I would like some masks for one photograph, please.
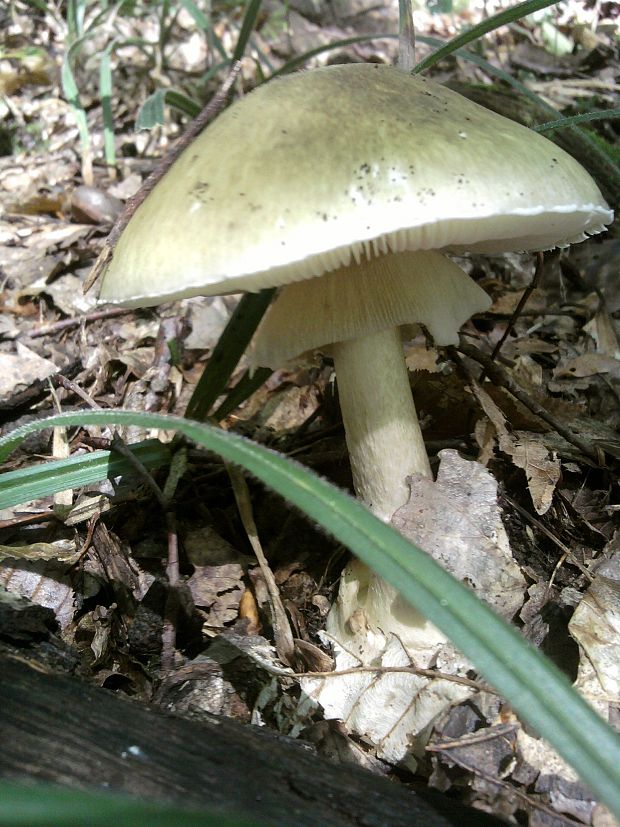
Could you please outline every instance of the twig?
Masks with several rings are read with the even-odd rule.
[[[29,514],[20,515],[6,520],[0,520],[0,530],[15,528],[20,526],[35,525],[52,521],[59,522],[59,517],[51,511],[47,512],[40,512]]]
[[[507,324],[503,334],[500,339],[496,344],[489,358],[494,363],[504,343],[512,331],[524,307],[535,288],[539,285],[543,269],[544,261],[544,255],[540,251],[537,255],[535,271],[530,283],[524,291],[518,303]],[[486,376],[486,370],[484,367],[478,381],[482,384]]]
[[[273,629],[276,649],[281,660],[288,664],[292,664],[295,649],[293,636],[283,603],[273,574],[262,549],[253,515],[247,483],[241,472],[235,466],[225,463],[226,468],[229,475],[240,516],[250,543],[255,554],[269,593]]]
[[[88,522],[86,538],[81,548],[77,559],[71,567],[71,569],[76,569],[90,548],[93,540],[94,532],[102,512],[99,511],[93,515]]]
[[[541,405],[530,397],[512,378],[507,371],[492,361],[490,357],[482,352],[477,348],[466,343],[462,336],[458,348],[462,354],[475,361],[483,367],[487,376],[497,385],[505,388],[529,410],[546,423],[568,442],[574,446],[584,455],[600,466],[604,465],[604,455],[556,419]]]
[[[196,117],[191,123],[166,156],[160,160],[153,172],[149,175],[135,195],[128,199],[123,211],[115,223],[83,287],[85,293],[90,289],[101,274],[112,257],[118,239],[137,209],[183,151],[191,142],[219,113],[225,106],[230,92],[237,78],[241,68],[241,63],[237,62],[232,65],[226,78],[211,100]]]
[[[23,338],[37,338],[61,332],[87,323],[105,319],[112,318],[134,312],[134,310],[128,308],[114,307],[101,310],[75,317],[64,319],[39,326],[30,330],[21,331],[12,336],[4,334],[4,338],[22,339]]]
[[[78,385],[76,383],[59,373],[50,377],[51,385],[59,385],[73,393],[83,400],[90,408],[100,410],[101,406]]]
[[[369,672],[377,675],[399,673],[416,675],[435,680],[444,680],[469,687],[479,691],[497,694],[493,688],[479,681],[472,680],[468,678],[431,669],[420,668],[413,666],[358,666],[345,669],[326,672],[320,671],[313,671],[298,673],[290,676],[297,678],[331,678]]]
[[[562,563],[563,559],[568,559],[587,578],[589,582],[593,582],[593,576],[576,557],[566,545],[558,538],[541,522],[532,515],[518,503],[506,494],[502,495],[506,501],[525,518],[538,530],[546,536],[552,543],[558,547],[562,554],[558,566]],[[556,571],[554,568],[554,576]]]
[[[558,821],[574,827],[583,823],[573,819],[532,798],[527,794],[509,782],[485,772],[478,767],[469,764],[453,753],[454,749],[467,747],[469,743],[476,743],[478,739],[463,738],[459,741],[444,742],[426,746],[426,751],[444,753],[444,760],[450,761],[467,771],[489,783],[501,788],[514,795],[528,806],[543,812],[553,818],[554,822]],[[498,732],[492,733],[490,737],[498,737],[505,738],[510,732],[503,728]]]

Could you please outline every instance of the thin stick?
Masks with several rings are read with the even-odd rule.
[[[537,519],[518,503],[506,494],[503,494],[504,499],[539,531],[545,535],[562,553],[558,565],[561,565],[564,559],[568,559],[586,578],[590,583],[594,580],[593,576],[578,559],[569,548],[544,525],[541,521]],[[548,591],[552,583],[553,577],[547,589]],[[554,578],[556,571],[557,567],[554,570]]]
[[[120,316],[135,312],[133,309],[117,307],[113,307],[74,317],[60,320],[41,325],[32,329],[18,332],[13,336],[4,334],[4,338],[22,339],[23,338],[37,338],[58,333],[88,323],[96,321]]]
[[[49,378],[52,385],[59,385],[73,393],[83,400],[91,409],[101,410],[101,406],[78,385],[66,377],[59,373]]]
[[[275,643],[278,654],[282,661],[288,664],[292,664],[295,649],[293,637],[284,606],[273,574],[262,549],[252,511],[251,502],[246,480],[241,471],[225,461],[226,468],[229,475],[240,516],[249,541],[255,554],[269,594]]]
[[[466,747],[471,743],[477,743],[479,739],[470,739],[465,737],[459,741],[439,742],[425,747],[426,751],[444,753],[447,760],[453,762],[463,769],[491,784],[504,789],[511,795],[515,796],[531,808],[536,809],[550,816],[554,823],[560,822],[577,827],[582,823],[564,815],[556,810],[531,797],[526,793],[522,791],[509,782],[485,772],[477,766],[470,765],[453,751],[461,747]],[[508,725],[507,727],[490,734],[489,740],[495,737],[505,737],[517,728]]]
[[[513,329],[524,307],[535,288],[539,285],[543,269],[544,259],[544,254],[540,251],[537,255],[535,271],[530,283],[524,291],[515,309],[510,318],[502,336],[495,346],[490,356],[491,362],[495,362],[500,350]],[[486,369],[483,369],[478,381],[482,384],[486,376]]]
[[[475,361],[483,367],[489,379],[499,386],[503,387],[507,390],[533,413],[545,422],[568,442],[577,448],[580,452],[598,465],[604,466],[604,454],[566,427],[554,417],[541,405],[529,396],[525,392],[511,377],[507,371],[492,361],[489,356],[469,344],[461,337],[458,349],[462,354]]]
[[[481,681],[477,681],[461,676],[447,673],[432,669],[426,669],[413,666],[356,666],[345,669],[327,672],[321,671],[312,671],[296,673],[290,677],[298,678],[335,678],[345,676],[350,676],[363,673],[371,673],[378,677],[387,674],[410,674],[436,680],[445,680],[477,690],[497,694],[494,689]]]

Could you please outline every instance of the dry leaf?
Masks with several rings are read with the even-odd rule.
[[[496,430],[500,450],[512,458],[513,463],[525,472],[529,490],[535,510],[542,516],[551,506],[555,489],[560,478],[561,464],[555,453],[549,450],[544,443],[543,437],[527,431],[509,432],[504,414],[483,388],[474,383],[473,390],[481,406]],[[480,446],[486,449],[485,458],[488,454],[488,444],[480,442],[481,431],[477,430]]]
[[[514,464],[525,471],[527,482],[534,508],[539,515],[544,514],[551,506],[555,489],[560,478],[561,464],[554,452],[550,452],[539,437],[535,436],[528,432],[517,432],[511,435],[506,432],[500,435],[499,444],[501,449],[512,458]]]
[[[197,566],[194,572],[187,582],[196,606],[207,611],[208,615],[207,621],[210,626],[221,627],[237,618],[239,611],[239,605],[245,589],[243,581],[243,569],[237,562],[213,566]]]
[[[620,699],[620,580],[598,573],[575,611],[569,623],[569,631],[580,647],[580,663],[578,677],[576,684],[585,694],[618,703]],[[607,703],[604,702],[603,714],[607,717]]]
[[[6,353],[0,353],[0,398],[8,398],[20,388],[26,387],[38,380],[42,380],[58,372],[58,367],[52,362],[41,357],[21,343],[16,342],[16,354]]]
[[[80,554],[73,540],[60,540],[52,543],[38,542],[26,545],[16,546],[10,546],[0,545],[0,560],[12,559],[15,560],[55,560],[70,565],[74,563],[78,558]]]
[[[46,560],[33,560],[23,559],[18,562],[7,560],[0,563],[0,583],[10,592],[29,599],[35,604],[52,609],[62,629],[66,628],[73,619],[75,611],[75,595],[67,569],[67,564],[50,559]]]
[[[554,371],[554,378],[583,378],[593,376],[600,374],[608,374],[615,378],[620,378],[620,360],[606,354],[592,352],[594,353],[587,353],[570,360],[561,362]]]
[[[497,500],[497,483],[490,473],[479,463],[462,459],[455,450],[444,450],[438,453],[441,461],[436,482],[420,476],[410,479],[411,497],[408,503],[396,512],[391,523],[404,536],[419,546],[456,577],[467,583],[483,599],[505,618],[512,618],[522,606],[525,582],[517,564],[513,561]]]
[[[378,756],[392,762],[406,761],[410,767],[423,751],[433,722],[448,706],[470,695],[472,688],[443,677],[465,675],[470,665],[434,626],[427,621],[387,584],[356,560],[343,573],[338,599],[328,621],[329,640],[334,644],[337,672],[347,669],[352,671],[319,679],[302,679],[302,689],[322,706],[326,718],[339,718],[345,726],[375,747]],[[455,450],[440,451],[441,462],[437,482],[420,476],[411,479],[411,501],[396,512],[392,521],[394,526],[472,588],[506,618],[515,614],[522,604],[525,582],[517,565],[513,562],[498,506],[496,481],[481,464],[463,460]],[[406,671],[385,672],[385,667],[412,667],[437,669],[443,675],[431,678]]]
[[[424,371],[432,373],[437,373],[441,370],[438,364],[439,354],[437,349],[433,347],[429,347],[425,344],[416,344],[405,346],[405,359],[408,370],[412,372],[419,371]]]

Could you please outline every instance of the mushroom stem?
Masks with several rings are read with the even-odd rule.
[[[395,510],[407,502],[409,493],[406,478],[409,474],[417,473],[430,476],[430,467],[411,392],[398,327],[393,327],[374,334],[333,344],[331,349],[334,357],[341,407],[356,493],[379,518],[389,521]]]

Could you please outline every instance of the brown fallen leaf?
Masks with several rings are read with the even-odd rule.
[[[544,435],[534,434],[528,431],[510,431],[503,413],[483,388],[476,384],[473,386],[474,392],[482,408],[495,429],[500,450],[510,456],[515,466],[524,470],[532,502],[537,513],[541,515],[547,512],[552,503],[553,495],[561,473],[561,464],[555,453],[547,448],[544,441]],[[483,443],[479,442],[485,458],[489,454],[488,434],[484,434],[485,438]],[[483,436],[483,431],[477,427],[476,434],[479,439]]]

